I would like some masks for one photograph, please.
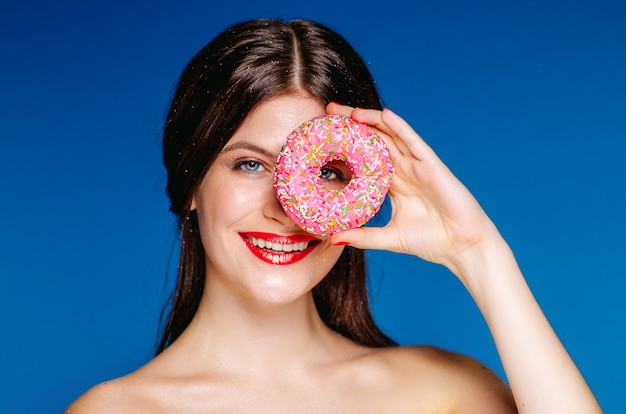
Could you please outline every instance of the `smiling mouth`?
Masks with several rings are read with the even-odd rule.
[[[246,245],[255,256],[268,263],[279,265],[285,265],[294,263],[304,258],[319,244],[320,240],[314,237],[303,235],[287,236],[265,233],[242,233],[240,234]]]
[[[303,251],[307,248],[310,242],[287,243],[283,243],[267,241],[261,238],[251,237],[248,241],[253,245],[257,247],[269,250],[276,252],[282,252]]]

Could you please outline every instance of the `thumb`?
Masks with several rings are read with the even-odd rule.
[[[334,234],[330,236],[330,243],[336,245],[348,245],[362,249],[375,249],[380,250],[388,248],[389,244],[385,237],[386,232],[381,228],[371,227],[362,227],[343,231]]]

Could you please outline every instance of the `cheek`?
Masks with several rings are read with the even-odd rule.
[[[243,180],[231,179],[233,180],[225,180],[203,188],[203,193],[198,200],[198,215],[201,225],[227,227],[236,223],[240,220],[253,213],[261,208],[262,191],[263,185],[259,183],[256,184],[247,182]]]
[[[233,243],[237,243],[237,234],[229,229],[237,227],[250,212],[246,207],[244,196],[235,188],[226,184],[217,184],[204,188],[205,192],[197,200],[197,213],[200,236],[206,255],[214,260],[218,258],[225,258],[232,249]]]
[[[224,198],[225,199],[225,203],[224,207],[229,208],[231,207],[242,210],[253,210],[261,208],[262,202],[263,189],[266,183],[262,182],[257,183],[253,182],[248,182],[244,180],[234,180],[223,192],[227,194]]]
[[[325,275],[329,272],[336,263],[340,257],[343,251],[344,247],[334,246],[327,246],[326,248],[320,249],[311,256],[316,263],[317,270]]]

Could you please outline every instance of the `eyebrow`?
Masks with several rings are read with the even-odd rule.
[[[275,156],[275,155],[265,149],[251,143],[243,141],[239,142],[225,146],[220,153],[223,153],[239,149],[245,149],[250,150],[271,158]]]

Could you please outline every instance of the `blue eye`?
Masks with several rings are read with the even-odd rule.
[[[324,180],[335,180],[339,179],[340,180],[344,180],[344,177],[339,174],[338,172],[333,170],[329,168],[322,168],[320,172],[320,178]]]
[[[352,173],[348,166],[342,161],[338,160],[332,160],[323,166],[320,171],[319,176],[322,180],[329,181],[333,181],[347,183],[352,177]]]
[[[245,172],[260,172],[265,170],[265,169],[261,163],[255,160],[243,160],[236,163],[235,168],[241,169]]]

